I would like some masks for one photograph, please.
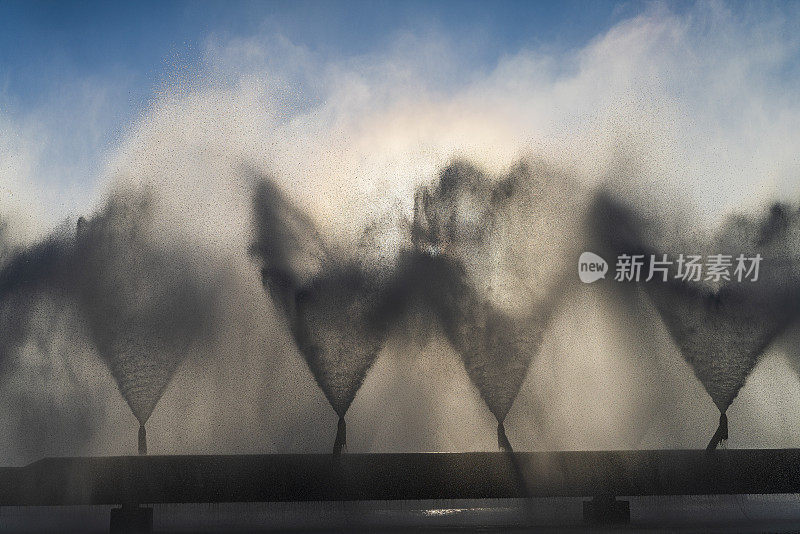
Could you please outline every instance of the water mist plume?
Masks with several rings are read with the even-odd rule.
[[[676,277],[676,265],[670,266],[666,283],[660,276],[641,284],[663,320],[668,332],[721,413],[719,428],[708,448],[714,448],[727,437],[727,418],[725,414],[765,350],[800,314],[800,249],[797,230],[798,211],[777,203],[765,214],[757,217],[731,216],[709,240],[705,248],[715,254],[762,256],[758,281],[706,281],[685,281]],[[681,243],[661,242],[668,233],[663,224],[644,218],[605,192],[598,195],[590,219],[602,249],[612,257],[621,254],[644,254],[643,281],[649,271],[650,254],[660,258],[663,252],[693,254],[697,251],[680,250]]]
[[[5,235],[7,226],[3,224],[0,228],[0,266],[0,305],[3,311],[2,316],[3,336],[0,340],[0,372],[2,372],[9,359],[27,338],[33,298],[47,291],[58,290],[58,285],[51,284],[63,271],[68,253],[73,242],[71,233],[63,227],[40,242],[28,247],[16,247],[9,245]]]
[[[207,341],[213,333],[212,316],[217,296],[216,284],[201,275],[181,245],[176,243],[163,244],[155,241],[150,198],[146,195],[113,195],[99,215],[88,220],[81,218],[73,235],[58,233],[29,248],[16,252],[0,273],[0,302],[7,303],[11,297],[22,307],[45,294],[60,299],[76,309],[85,322],[90,338],[113,376],[122,395],[140,424],[139,453],[147,451],[144,426],[181,362],[194,348]]]
[[[578,189],[570,190],[571,179],[541,164],[519,163],[504,176],[494,177],[463,161],[456,161],[440,172],[437,183],[420,189],[416,196],[413,230],[416,246],[420,253],[429,256],[425,296],[429,306],[435,311],[450,342],[460,355],[469,376],[498,422],[498,443],[501,449],[511,450],[503,423],[525,379],[532,360],[540,350],[545,330],[567,285],[567,261],[576,242],[571,232],[577,227],[571,219],[581,198]]]
[[[326,245],[308,217],[293,205],[272,181],[263,177],[257,185],[254,197],[254,212],[257,235],[250,252],[261,261],[262,282],[286,320],[298,348],[316,381],[340,419],[333,451],[338,454],[344,448],[346,439],[345,414],[384,344],[389,324],[384,305],[386,283],[382,274],[367,268],[346,251]]]

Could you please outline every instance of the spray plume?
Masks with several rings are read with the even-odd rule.
[[[704,247],[709,253],[728,255],[735,259],[739,254],[749,257],[761,256],[758,280],[740,280],[732,276],[730,280],[684,279],[677,271],[677,264],[670,265],[665,282],[661,273],[641,284],[660,315],[671,337],[720,411],[719,427],[707,447],[712,450],[728,437],[726,412],[767,347],[800,315],[800,249],[797,230],[799,217],[797,211],[781,204],[774,204],[767,214],[758,217],[730,216]],[[669,251],[674,259],[679,254],[697,254],[680,248],[686,246],[685,239],[664,237],[674,234],[663,225],[643,217],[605,191],[597,195],[589,221],[599,239],[599,246],[614,258],[621,254],[643,255],[642,280],[648,279],[651,259],[661,260],[664,253]]]
[[[140,425],[138,440],[140,454],[146,453],[145,425],[180,363],[193,348],[206,341],[213,332],[211,316],[217,296],[214,284],[199,273],[186,251],[174,243],[167,246],[156,241],[151,211],[151,199],[148,195],[118,194],[111,197],[103,211],[90,220],[80,218],[76,233],[61,231],[26,249],[15,251],[0,273],[0,302],[24,309],[45,294],[75,306],[84,320],[91,339]],[[3,351],[13,351],[14,337],[4,339]]]
[[[262,282],[285,317],[297,346],[317,383],[339,417],[334,454],[341,453],[346,444],[345,414],[384,344],[389,322],[384,304],[387,285],[381,273],[369,268],[352,256],[325,243],[309,218],[293,205],[270,179],[262,178],[258,183],[254,197],[254,211],[257,236],[250,252],[261,261]]]
[[[457,161],[442,170],[435,185],[421,188],[416,195],[413,231],[418,254],[428,256],[424,296],[429,306],[439,318],[447,338],[460,355],[469,376],[498,422],[498,444],[502,450],[512,450],[503,423],[525,379],[532,360],[540,350],[547,325],[565,291],[567,283],[567,260],[573,253],[577,209],[582,198],[578,189],[572,189],[569,177],[540,163],[520,162],[502,177],[493,177],[464,161]]]

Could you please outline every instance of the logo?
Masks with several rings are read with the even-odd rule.
[[[760,264],[764,258],[758,253],[753,256],[725,254],[712,254],[707,256],[678,254],[676,258],[670,259],[669,254],[618,254],[616,261],[616,269],[614,278],[615,282],[650,282],[654,280],[664,282],[675,279],[685,282],[708,282],[717,283],[750,281],[756,283],[759,279]],[[588,284],[604,278],[609,269],[607,262],[601,257],[591,252],[583,252],[578,259],[578,273],[581,281]]]
[[[578,262],[578,272],[581,282],[589,284],[606,277],[605,276],[608,271],[608,264],[603,258],[591,252],[583,252],[580,256]]]

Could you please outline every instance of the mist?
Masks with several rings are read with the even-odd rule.
[[[726,412],[766,349],[795,321],[800,311],[796,303],[800,286],[798,278],[798,243],[795,229],[797,208],[782,204],[773,204],[766,213],[754,216],[732,215],[704,243],[692,234],[686,214],[676,209],[668,214],[669,221],[643,219],[633,207],[621,205],[606,192],[600,192],[596,198],[589,219],[597,240],[595,245],[615,259],[623,254],[641,254],[644,259],[642,286],[661,317],[672,338],[720,411],[720,429],[715,442],[728,439]],[[758,256],[759,266],[748,281],[744,268],[738,275],[722,278],[692,276],[672,260],[663,280],[647,274],[667,250],[674,258],[692,255],[687,250],[706,252],[707,256],[723,253],[732,258]]]
[[[112,219],[134,233],[119,240],[116,264],[97,273],[157,272],[167,288],[151,302],[167,302],[176,295],[191,312],[178,327],[138,349],[163,363],[134,409],[147,421],[150,453],[329,452],[339,411],[347,410],[349,452],[496,450],[498,417],[515,449],[704,447],[720,413],[658,312],[657,298],[638,288],[623,294],[607,285],[576,285],[575,263],[590,232],[572,229],[588,211],[588,193],[605,186],[652,219],[686,207],[688,228],[707,244],[736,213],[760,222],[775,202],[797,205],[796,125],[800,109],[792,97],[796,76],[783,67],[798,50],[791,19],[744,20],[714,3],[698,5],[679,15],[659,5],[621,22],[579,50],[521,50],[480,73],[460,70],[457,49],[446,36],[402,34],[389,49],[354,58],[332,59],[276,35],[210,36],[203,49],[204,64],[178,73],[114,144],[99,151],[90,199],[70,197],[64,248],[78,250],[77,218],[85,214],[90,230],[104,236]],[[464,213],[497,219],[487,236],[458,234],[446,253],[433,258],[459,273],[456,294],[503,319],[519,321],[532,343],[502,356],[513,359],[513,376],[496,395],[476,373],[482,353],[452,325],[429,304],[407,304],[403,317],[366,347],[356,379],[323,392],[324,367],[310,368],[288,320],[284,301],[262,285],[263,254],[251,255],[252,246],[265,237],[252,212],[260,177],[267,177],[314,231],[300,233],[346,259],[332,264],[358,265],[361,273],[398,273],[407,254],[425,252],[413,232],[420,191],[429,191],[431,213]],[[132,454],[138,421],[120,393],[123,370],[107,355],[118,352],[99,323],[126,324],[102,304],[119,280],[94,282],[75,274],[40,289],[30,286],[3,297],[3,394],[2,423],[17,430],[0,445],[8,464],[23,463],[45,454]],[[740,389],[727,412],[731,420],[730,446],[797,446],[800,423],[780,415],[800,401],[789,326],[783,326],[735,382]],[[15,194],[0,203],[8,223],[7,246],[31,255],[60,232],[58,210],[43,200],[37,140],[19,117],[2,116],[2,128],[0,183]],[[479,192],[468,209],[449,204],[439,188],[443,174],[454,163],[474,168]],[[498,183],[520,172],[520,160],[528,164],[524,186],[506,209],[491,198]],[[181,314],[157,307],[137,328],[155,332]],[[301,285],[319,276],[318,263],[301,260]],[[155,253],[156,266],[127,259],[141,249]],[[48,429],[48,447],[37,447],[37,429]],[[60,294],[80,285],[84,300]],[[441,234],[430,234],[428,251],[436,251]],[[60,163],[48,155],[47,169],[56,172]],[[43,121],[55,137],[69,134]]]

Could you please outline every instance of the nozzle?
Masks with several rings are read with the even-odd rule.
[[[500,422],[497,427],[498,443],[499,449],[504,452],[513,452],[513,450],[505,432],[504,426],[502,422]]]
[[[728,439],[728,422],[727,417],[725,413],[721,413],[719,421],[719,426],[707,447],[707,450],[710,451],[715,450],[721,442]]]
[[[147,455],[147,449],[146,432],[144,424],[140,424],[138,435],[138,455]]]
[[[337,431],[336,437],[333,450],[333,456],[339,456],[342,452],[342,451],[346,446],[346,425],[344,417],[340,417],[338,422]]]

